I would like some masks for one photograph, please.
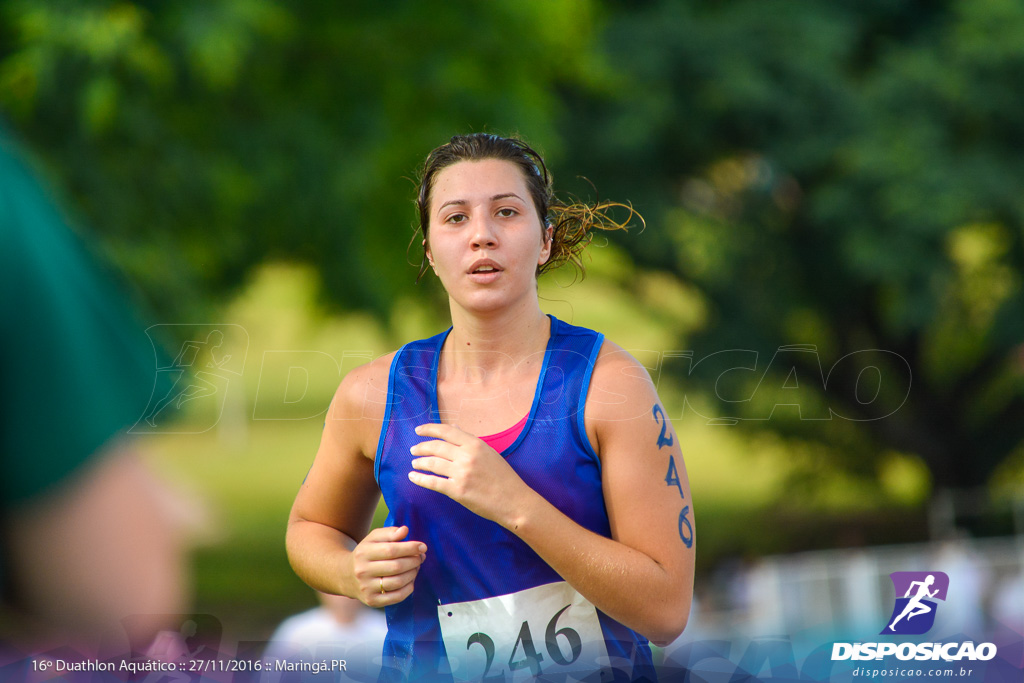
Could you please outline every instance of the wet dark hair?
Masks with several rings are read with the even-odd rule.
[[[542,223],[542,232],[547,225],[553,228],[551,255],[537,270],[538,275],[570,262],[585,276],[581,254],[592,238],[593,229],[610,230],[626,230],[631,219],[635,216],[643,223],[643,218],[630,205],[607,201],[590,204],[576,201],[565,203],[555,197],[552,187],[552,177],[541,155],[522,140],[485,133],[453,136],[449,142],[434,149],[427,157],[420,175],[417,203],[419,226],[414,238],[429,243],[429,205],[436,175],[444,169],[459,162],[492,159],[507,161],[518,166],[523,175],[531,198]],[[617,221],[608,212],[616,207],[628,211],[625,221]],[[424,246],[424,256],[417,278],[417,282],[428,269]]]

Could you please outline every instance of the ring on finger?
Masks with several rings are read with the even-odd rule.
[[[385,593],[383,581],[383,577],[380,577],[380,593],[383,594]]]

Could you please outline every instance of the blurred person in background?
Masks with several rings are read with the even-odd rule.
[[[126,652],[129,643],[146,642],[187,606],[185,553],[163,485],[149,471],[124,431],[140,418],[154,390],[154,352],[124,298],[70,228],[67,220],[35,175],[9,133],[0,124],[0,317],[4,328],[0,340],[0,522],[2,529],[0,552],[0,645],[26,650],[71,646],[84,656],[98,654],[100,646]]]
[[[343,652],[345,659],[363,658],[369,660],[379,659],[387,628],[385,616],[382,610],[369,608],[356,599],[338,595],[330,595],[316,591],[320,605],[304,612],[289,617],[280,624],[271,637],[264,658],[270,660],[288,660],[312,657],[318,660],[325,659],[320,653],[324,646],[335,646],[339,653]]]

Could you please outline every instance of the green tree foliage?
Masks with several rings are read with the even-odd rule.
[[[638,264],[690,281],[708,298],[712,318],[691,345],[696,362],[714,351],[756,349],[756,370],[718,375],[712,362],[676,368],[688,391],[703,386],[718,416],[743,418],[818,446],[819,462],[873,475],[888,450],[921,454],[941,487],[981,485],[1024,437],[1024,201],[1018,187],[1024,172],[1024,6],[1012,0],[809,2],[805,0],[607,3],[586,0],[465,2],[329,3],[267,0],[71,2],[66,0],[0,1],[0,108],[69,191],[108,249],[169,321],[204,319],[208,305],[236,289],[255,265],[273,259],[306,261],[320,271],[326,296],[340,306],[384,312],[410,289],[420,251],[410,243],[415,169],[427,151],[456,131],[521,131],[561,168],[589,176],[604,197],[632,200],[647,216],[648,230],[621,240]],[[840,358],[870,349],[883,350],[835,367]],[[784,345],[815,345],[817,356],[799,348],[778,355]]]
[[[595,13],[587,0],[425,3],[404,1],[383,4],[234,0],[167,2],[75,2],[60,0],[13,0],[0,5],[0,106],[76,200],[115,258],[170,320],[188,320],[205,313],[205,305],[241,284],[253,265],[269,259],[299,260],[318,267],[328,298],[343,306],[383,311],[412,284],[422,253],[414,248],[404,257],[412,232],[416,169],[428,151],[456,132],[524,130],[547,151],[557,151],[558,88],[567,85],[586,89],[604,71],[593,45]]]
[[[695,365],[677,369],[683,381],[715,395],[719,415],[739,417],[817,445],[818,463],[836,464],[872,476],[887,450],[910,452],[922,456],[940,487],[970,487],[984,484],[997,465],[1021,446],[1024,428],[1024,201],[1018,187],[1024,172],[1024,5],[1008,0],[976,0],[941,3],[817,3],[781,0],[774,2],[652,2],[634,14],[622,9],[607,35],[611,60],[625,76],[610,98],[574,97],[567,145],[603,188],[615,184],[649,212],[647,233],[623,242],[641,264],[664,269],[698,285],[712,303],[713,319],[693,341]],[[758,357],[721,353],[722,363],[695,361],[729,349],[756,349]],[[815,345],[817,354],[798,349],[778,350],[785,345]]]

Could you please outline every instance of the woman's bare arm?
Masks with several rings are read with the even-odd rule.
[[[386,391],[391,354],[352,371],[342,381],[329,409],[322,439],[313,464],[298,493],[289,518],[286,545],[290,562],[297,575],[312,587],[325,593],[347,595],[376,608],[399,602],[411,593],[414,579],[426,551],[424,544],[406,539],[406,527],[368,530],[380,495],[373,473],[373,459],[385,409]]]

